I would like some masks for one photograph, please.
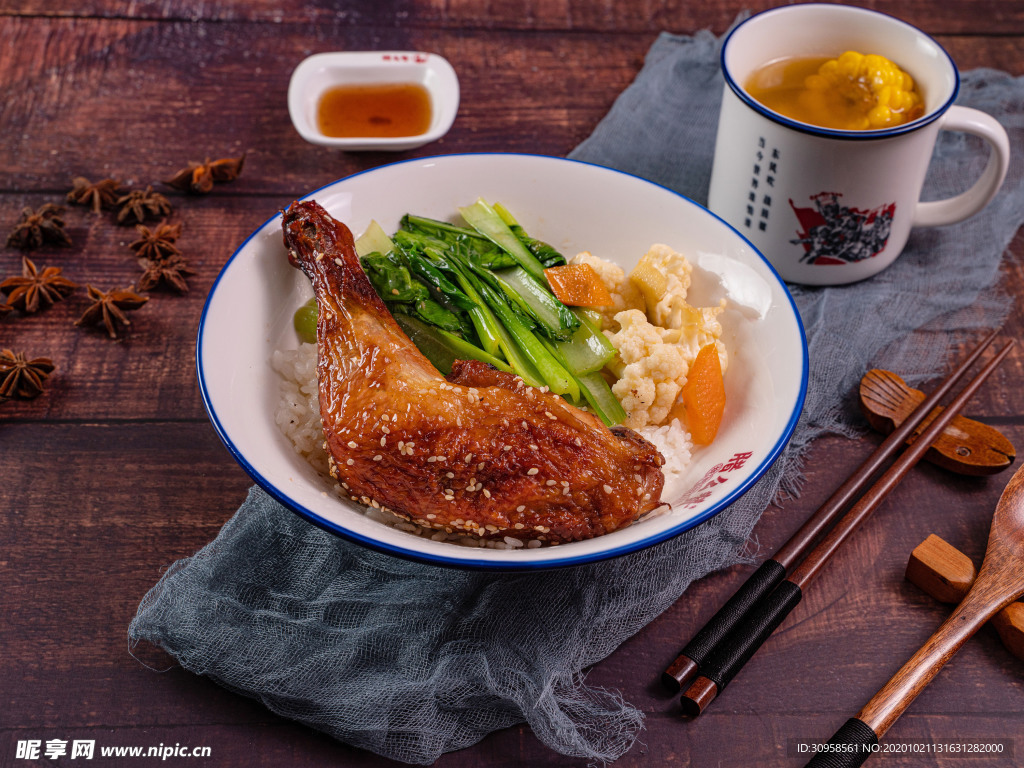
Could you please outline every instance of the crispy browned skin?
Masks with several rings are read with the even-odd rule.
[[[662,458],[652,445],[627,428],[609,430],[594,416],[571,406],[560,397],[525,385],[520,378],[476,361],[458,361],[447,379],[422,355],[395,322],[361,269],[350,231],[314,202],[295,203],[284,213],[284,238],[291,263],[304,271],[311,280],[318,303],[318,368],[321,413],[333,473],[354,501],[381,507],[424,525],[491,538],[506,536],[564,542],[589,538],[619,529],[659,504],[663,485]]]

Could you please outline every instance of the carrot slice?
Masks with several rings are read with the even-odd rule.
[[[543,270],[554,295],[564,304],[570,306],[603,307],[612,305],[612,299],[605,285],[590,264],[581,263],[553,267]]]
[[[700,349],[690,369],[686,384],[682,387],[681,395],[685,417],[693,442],[699,445],[708,445],[713,441],[721,423],[726,400],[722,370],[718,352],[714,344],[708,344]]]

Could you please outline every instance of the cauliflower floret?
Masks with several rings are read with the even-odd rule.
[[[717,307],[696,308],[686,305],[680,308],[681,321],[678,327],[666,330],[663,338],[664,342],[676,344],[684,349],[688,369],[702,347],[715,343],[723,374],[727,371],[729,359],[726,347],[720,340],[723,330],[721,324],[717,318],[724,311],[726,304],[724,298]]]
[[[584,251],[573,258],[571,263],[587,263],[595,270],[611,294],[614,306],[602,308],[602,328],[618,353],[606,368],[619,380],[612,385],[612,390],[627,413],[626,426],[635,429],[667,423],[676,409],[677,402],[691,366],[701,348],[714,343],[724,373],[728,366],[728,353],[720,338],[723,330],[718,318],[726,306],[724,298],[716,307],[695,308],[685,300],[691,284],[692,266],[686,258],[666,245],[653,244],[642,259],[638,272],[648,270],[634,282],[616,265]]]
[[[628,310],[615,315],[614,320],[621,327],[617,333],[606,333],[617,351],[617,356],[609,366],[619,379],[611,388],[628,415],[624,426],[634,429],[663,423],[668,417],[686,380],[689,363],[685,358],[686,348],[664,340],[665,330],[652,325],[641,310]]]
[[[691,283],[692,266],[686,258],[666,245],[662,244],[653,244],[643,259],[665,276],[666,282],[664,295],[653,307],[647,306],[647,314],[652,323],[663,328],[679,328],[683,321],[689,306],[685,300]]]
[[[585,250],[569,260],[573,264],[585,263],[592,267],[608,290],[613,302],[611,306],[598,308],[602,316],[602,329],[607,330],[615,327],[614,316],[621,311],[636,309],[643,310],[645,306],[643,297],[640,292],[628,279],[624,271],[615,264],[595,256]]]

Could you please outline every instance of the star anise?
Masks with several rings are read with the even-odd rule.
[[[27,207],[23,209],[19,222],[9,235],[6,242],[8,246],[29,250],[37,248],[46,243],[71,246],[71,239],[64,230],[64,222],[60,215],[64,209],[51,203],[46,203],[36,210]]]
[[[129,247],[134,250],[140,258],[159,261],[172,256],[179,256],[180,252],[174,243],[180,235],[182,226],[180,222],[173,225],[163,222],[153,230],[141,224],[135,227],[141,238],[131,243]]]
[[[74,292],[79,285],[61,275],[61,267],[44,267],[41,273],[30,259],[23,257],[22,277],[10,277],[0,283],[0,290],[8,294],[8,301],[11,307],[19,309],[27,315],[46,308]]]
[[[241,173],[246,155],[236,158],[227,158],[211,161],[207,158],[204,163],[190,162],[187,168],[182,169],[164,183],[176,189],[196,194],[205,194],[211,191],[215,182],[227,182],[235,180]]]
[[[171,206],[166,197],[159,193],[153,191],[151,185],[144,190],[134,190],[125,195],[118,198],[116,204],[119,208],[116,221],[120,224],[129,223],[133,220],[138,223],[142,223],[151,217],[168,216],[171,212]]]
[[[73,189],[67,193],[67,200],[75,204],[91,206],[93,213],[99,214],[102,209],[112,208],[117,202],[120,196],[119,181],[111,178],[104,179],[94,184],[84,177],[75,177],[73,181]]]
[[[130,289],[114,289],[104,292],[87,284],[88,294],[93,303],[75,324],[79,326],[97,325],[102,322],[105,326],[110,337],[117,338],[117,325],[126,326],[131,324],[124,312],[138,309],[147,301],[149,297],[140,296]]]
[[[151,291],[161,283],[164,283],[175,289],[179,293],[185,293],[189,291],[185,276],[196,274],[187,265],[186,261],[181,256],[174,256],[159,260],[139,259],[144,271],[139,280],[138,290]]]
[[[9,349],[2,349],[0,353],[0,401],[16,397],[31,399],[42,393],[45,380],[55,369],[53,362],[48,358],[27,359],[25,354],[21,352],[16,353]]]
[[[0,319],[2,319],[11,312],[15,308],[1,300],[0,301]]]

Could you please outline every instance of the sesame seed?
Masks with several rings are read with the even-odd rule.
[[[539,470],[536,468],[532,468],[528,470],[526,474],[531,476],[534,475],[538,474]]]
[[[611,486],[607,484],[603,484],[603,489],[606,494],[611,494],[613,490]]]
[[[560,481],[560,483],[561,486],[567,488],[569,487],[569,483],[570,482],[564,480]]]
[[[491,524],[489,524],[485,526],[486,530],[490,532],[497,532],[499,528]]]
[[[340,267],[344,266],[342,260],[339,258],[335,258],[334,261],[335,264]]]
[[[549,387],[545,385],[545,386],[540,387],[540,391],[543,393],[547,393],[549,391]]]
[[[450,494],[446,494],[444,497],[446,500],[451,501],[454,499],[454,496]]]
[[[380,444],[382,447],[386,445],[386,437],[381,437],[380,440]]]
[[[570,490],[567,486],[562,489],[562,495],[566,495],[566,496],[570,495]]]
[[[546,481],[546,485],[549,486],[553,486],[556,484],[556,480],[550,479]]]
[[[348,466],[352,466],[355,463],[353,459],[349,458],[350,459],[347,459],[346,463]]]
[[[642,500],[647,501],[650,499],[650,493],[645,493]]]
[[[525,505],[519,505],[516,509],[517,512],[522,512],[526,509]]]
[[[400,451],[404,449],[405,445],[404,441],[399,440],[398,445]]]
[[[430,513],[426,515],[426,518],[429,520],[434,520],[436,517],[436,515],[432,513]]]
[[[448,479],[452,479],[455,477],[454,473],[450,472],[448,472],[447,471],[446,476]]]
[[[535,444],[529,444],[529,448],[534,451],[539,450],[539,447]]]
[[[358,447],[357,443],[353,441],[349,441],[347,444],[348,448],[354,449]]]
[[[427,458],[427,462],[430,463],[434,463],[436,460],[436,456],[431,456]]]
[[[391,430],[386,426],[382,426],[382,431],[385,435],[390,434]]]
[[[582,447],[582,443],[581,439],[578,437],[574,439],[573,443],[578,447]]]
[[[382,459],[382,455],[378,454],[373,457],[373,461],[381,461]]]
[[[524,529],[525,527],[523,523],[515,523],[514,526],[515,529],[520,530]]]
[[[487,498],[491,498],[491,494],[488,489],[483,489],[483,495]]]
[[[471,462],[473,455],[471,452],[464,457],[464,463],[468,464]]]
[[[549,419],[556,420],[557,420],[557,418],[554,414],[549,411],[545,411],[545,417],[546,415]]]

